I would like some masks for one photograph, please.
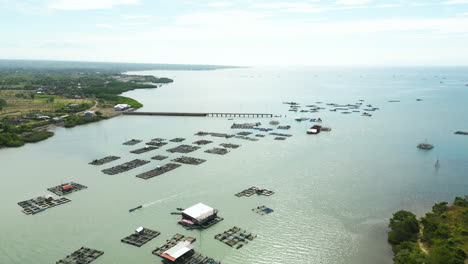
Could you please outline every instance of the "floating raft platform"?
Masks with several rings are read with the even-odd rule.
[[[204,140],[200,140],[193,142],[193,144],[200,145],[206,145],[211,143],[214,141]]]
[[[88,187],[74,182],[70,182],[70,183],[63,184],[49,188],[47,190],[59,196],[65,195],[68,194],[85,189]]]
[[[165,159],[169,157],[168,156],[158,155],[157,155],[153,157],[150,158],[154,160],[159,160],[160,161]]]
[[[215,235],[215,239],[220,241],[229,246],[238,249],[242,247],[248,243],[248,242],[253,240],[256,236],[255,234],[247,232],[247,231],[235,226],[236,227],[234,227],[219,234]]]
[[[251,138],[246,136],[235,136],[235,138],[237,138],[250,141],[257,141],[259,140],[255,138]]]
[[[462,135],[468,135],[468,132],[461,131],[457,131],[453,134]]]
[[[257,214],[264,215],[272,213],[274,210],[265,206],[260,206],[251,210],[257,213]]]
[[[236,135],[222,133],[208,132],[207,132],[200,131],[195,134],[197,136],[207,136],[209,135],[213,137],[218,137],[231,138],[235,136]]]
[[[258,122],[259,123],[248,123],[238,124],[234,123],[231,127],[231,129],[252,129],[262,124]]]
[[[167,164],[162,166],[159,166],[155,169],[136,175],[136,177],[141,178],[146,180],[163,174],[170,171],[175,169],[181,166],[180,164],[170,163]]]
[[[70,255],[69,255],[63,259],[55,263],[58,264],[85,264],[90,263],[95,260],[99,257],[105,253],[102,251],[92,249],[83,247],[82,247]]]
[[[150,140],[155,141],[161,141],[159,142],[163,141],[166,141],[166,139],[162,138],[155,138]]]
[[[108,163],[119,159],[122,157],[114,156],[109,156],[105,157],[101,159],[96,159],[89,163],[91,165],[102,165],[106,163]]]
[[[201,159],[190,157],[183,156],[172,160],[174,162],[176,162],[186,164],[195,165],[199,165],[205,162],[207,160]]]
[[[168,143],[160,141],[149,141],[151,142],[147,142],[146,145],[157,147],[158,147],[158,148],[168,144]]]
[[[268,196],[270,196],[275,193],[274,192],[266,189],[261,189],[257,187],[253,186],[240,192],[236,194],[235,195],[235,196],[240,197],[244,196],[249,197],[253,195],[254,194]]]
[[[184,224],[184,222],[179,221],[178,224],[182,225],[185,229],[189,230],[200,229],[206,229],[224,220],[224,218],[217,216],[216,217],[206,222],[201,225],[190,225]]]
[[[23,208],[22,212],[28,215],[33,214],[35,214],[56,206],[71,202],[71,200],[67,198],[61,197],[63,198],[54,199],[53,197],[49,196],[39,196],[39,197],[24,201],[18,203],[19,206]]]
[[[146,146],[146,147],[138,149],[131,151],[129,152],[135,154],[140,154],[148,152],[154,150],[158,149],[160,147],[150,146],[151,147]]]
[[[168,149],[167,150],[168,152],[173,153],[184,153],[184,154],[192,152],[197,150],[201,148],[199,146],[185,145],[181,145],[174,148]]]
[[[283,137],[275,137],[274,140],[281,140],[283,141],[287,138]]]
[[[241,146],[239,145],[227,143],[223,143],[219,145],[225,148],[228,148],[235,149]]]
[[[123,143],[123,145],[128,145],[132,146],[137,144],[143,141],[141,140],[135,139],[131,139],[133,140],[130,140],[126,142]]]
[[[136,232],[122,239],[121,238],[121,242],[129,244],[135,246],[140,247],[160,235],[160,232],[145,228],[143,228],[143,230],[139,232]]]
[[[191,237],[185,237],[184,235],[180,234],[175,234],[172,238],[168,239],[164,245],[153,250],[152,253],[153,254],[160,257],[164,252],[173,247],[178,243],[182,241],[188,241],[191,243],[195,242],[196,240],[195,238]]]
[[[262,138],[266,136],[262,134],[257,134],[254,136],[258,137],[262,137]]]
[[[292,127],[288,125],[286,126],[278,126],[277,129],[288,130]]]
[[[252,132],[243,131],[236,134],[242,136],[247,136],[252,134]]]
[[[213,154],[224,155],[228,153],[229,151],[225,148],[216,148],[217,147],[204,151],[207,153]]]
[[[181,142],[185,141],[185,138],[175,138],[168,141],[172,142]]]
[[[102,172],[109,175],[113,175],[128,171],[135,168],[142,166],[150,162],[150,161],[143,160],[137,159],[135,159],[133,160],[117,166],[102,170]]]

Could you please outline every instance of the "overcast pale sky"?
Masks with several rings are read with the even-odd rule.
[[[216,64],[231,65],[468,65],[468,0],[393,0],[336,0],[332,1],[318,0],[301,1],[247,0],[216,1],[203,0],[0,0],[0,59],[40,59],[164,63]]]

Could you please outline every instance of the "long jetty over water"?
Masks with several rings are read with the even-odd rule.
[[[125,112],[122,114],[127,115],[138,115],[159,116],[181,116],[202,117],[273,117],[273,114],[257,113],[199,113],[177,112]]]

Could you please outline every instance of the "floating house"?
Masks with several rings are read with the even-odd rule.
[[[123,111],[130,108],[131,106],[128,104],[118,104],[114,106],[114,110],[117,111]]]
[[[162,262],[168,264],[180,263],[187,259],[191,258],[194,253],[193,245],[188,241],[182,241],[184,242],[180,242],[173,247],[164,252],[161,256],[163,258]]]
[[[307,130],[307,134],[316,134],[320,133],[322,127],[318,125],[315,125],[313,126],[309,129]]]
[[[182,211],[182,219],[179,220],[179,224],[183,225],[188,229],[197,229],[206,228],[224,219],[217,216],[218,211],[202,203],[199,203],[195,205]]]

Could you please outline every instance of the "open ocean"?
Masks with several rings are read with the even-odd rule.
[[[145,104],[139,111],[196,112],[258,112],[283,116],[278,118],[181,117],[121,116],[104,121],[68,129],[55,129],[55,136],[45,141],[15,149],[0,149],[0,223],[0,263],[54,263],[83,246],[105,251],[93,264],[128,263],[159,263],[161,259],[150,252],[176,233],[196,237],[195,250],[228,264],[306,263],[319,264],[392,264],[392,251],[386,240],[388,220],[394,212],[400,209],[410,210],[420,216],[429,211],[434,203],[442,201],[452,202],[454,197],[468,194],[468,136],[454,135],[457,130],[468,130],[468,68],[447,67],[443,68],[425,67],[390,68],[284,67],[280,68],[251,68],[205,71],[148,71],[139,73],[172,78],[175,82],[156,89],[133,90],[124,94]],[[124,146],[122,142],[135,138],[147,141],[157,137],[169,139],[182,136],[187,144],[204,138],[215,142],[187,155],[208,160],[199,166],[186,165],[148,181],[134,176],[182,155],[164,150],[182,143],[171,143],[157,150],[138,155],[128,152],[144,145]],[[233,123],[261,122],[263,127],[275,127],[267,124],[273,119],[293,128],[280,132],[294,135],[284,141],[276,141],[269,135],[255,142],[240,139],[206,138],[193,135],[199,131],[234,133],[242,131],[229,129]],[[47,188],[70,181],[81,183],[89,188],[69,195],[71,202],[34,215],[24,215],[16,203],[48,193]],[[178,216],[169,214],[179,207],[187,207],[202,202],[217,209],[223,221],[203,231],[188,231],[176,224]],[[215,235],[234,226],[238,226],[259,236],[238,251],[214,239]],[[112,176],[103,174],[101,170],[136,158],[148,160],[158,154],[169,156],[165,161],[155,161],[124,173]],[[162,234],[140,248],[119,242],[140,225],[158,231]],[[359,113],[345,114],[330,111],[326,103],[351,104],[364,99],[362,110],[368,104],[381,108],[366,118]],[[294,121],[295,117],[321,118],[333,131],[307,136],[305,130],[315,123]],[[237,198],[234,194],[252,185],[276,191],[271,197],[259,196]],[[295,101],[303,105],[316,104],[327,108],[317,113],[289,112],[285,101]],[[203,151],[224,142],[243,145],[223,156],[208,154]],[[88,162],[108,155],[122,156],[119,160],[100,166],[90,166]],[[250,211],[261,204],[274,209],[272,214],[262,216]],[[416,145],[426,140],[436,147],[429,151],[419,150]],[[142,209],[129,214],[128,209],[144,204]],[[440,169],[433,166],[438,157],[440,161]]]

